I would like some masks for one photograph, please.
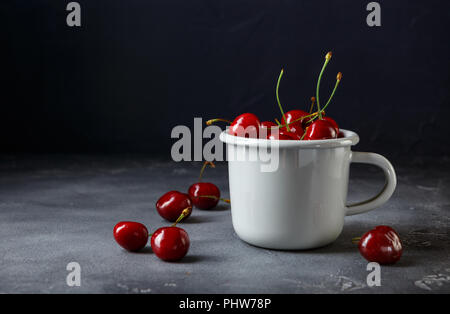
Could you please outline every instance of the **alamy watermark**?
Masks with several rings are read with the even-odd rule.
[[[371,2],[367,4],[366,9],[366,10],[371,12],[367,15],[366,22],[369,27],[377,26],[381,26],[381,7],[379,3],[377,2]]]
[[[81,7],[79,3],[77,2],[69,2],[66,7],[66,11],[70,11],[69,12],[66,18],[66,22],[69,27],[75,27],[73,26],[81,27]]]
[[[176,126],[172,129],[171,138],[178,140],[172,145],[171,154],[172,159],[177,162],[182,161],[230,161],[259,162],[261,172],[272,172],[278,170],[279,160],[279,141],[266,139],[268,132],[267,128],[261,128],[257,130],[251,127],[247,128],[238,128],[234,131],[240,136],[227,135],[221,128],[215,125],[211,125],[203,128],[202,118],[194,118],[194,122],[193,135],[189,127],[182,125]],[[225,155],[224,145],[220,139],[221,135],[226,138],[227,146]],[[279,133],[278,127],[270,131],[273,136],[277,137]],[[208,141],[203,145],[204,139]]]
[[[381,285],[381,268],[379,264],[375,262],[370,262],[369,264],[368,262],[366,269],[368,271],[372,271],[367,275],[366,282],[368,287],[382,286]]]
[[[81,285],[81,267],[79,263],[75,262],[71,262],[67,264],[66,269],[69,272],[66,278],[66,284],[70,287],[80,287]]]

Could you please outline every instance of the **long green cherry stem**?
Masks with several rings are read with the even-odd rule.
[[[332,92],[327,102],[323,108],[322,107],[322,112],[326,109],[334,95],[339,85],[342,78],[342,74],[340,71],[337,75],[336,79],[336,83]]]
[[[342,80],[342,76],[343,76],[341,72],[340,71],[337,75],[336,79],[336,83],[332,92],[326,104],[320,111],[321,114],[325,112],[325,110],[328,106],[332,99],[339,85],[341,80]],[[313,121],[317,117],[313,117],[307,122],[309,123]]]
[[[284,111],[282,107],[281,103],[279,99],[279,88],[280,82],[284,72],[284,70],[282,69],[279,76],[276,87],[276,96],[279,108],[282,114],[284,121],[284,123],[287,123]],[[290,132],[290,130],[289,125],[286,125],[287,131]]]
[[[322,115],[320,106],[319,93],[321,79],[325,69],[329,62],[332,56],[332,52],[331,51],[327,53],[325,57],[325,61],[318,78],[316,89],[316,99],[318,110],[319,119],[322,119]]]

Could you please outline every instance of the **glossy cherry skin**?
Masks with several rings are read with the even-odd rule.
[[[258,137],[258,133],[260,126],[260,122],[257,116],[251,113],[245,113],[236,117],[232,123],[229,128],[229,134],[236,136],[247,137]]]
[[[272,133],[272,127],[274,130],[277,126],[277,124],[273,122],[269,121],[265,121],[260,123],[260,129],[265,129],[262,131],[260,131],[260,136],[264,137],[268,139]]]
[[[164,227],[155,231],[152,236],[150,241],[152,249],[156,256],[165,261],[177,261],[184,257],[187,253],[189,249],[190,244],[190,240],[188,235],[186,231],[178,227]]]
[[[289,132],[285,130],[280,130],[278,133],[274,132],[268,137],[268,139],[277,140],[299,140],[302,138],[298,134],[293,132]]]
[[[364,258],[371,262],[376,262],[380,264],[394,264],[401,258],[403,250],[401,242],[399,237],[395,230],[387,226],[377,226],[377,227],[369,231],[363,235],[359,243],[358,247],[361,254]]]
[[[175,222],[181,214],[183,210],[189,207],[192,208],[192,202],[188,194],[182,193],[178,191],[170,191],[160,197],[156,204],[156,208],[160,216],[171,222]],[[191,209],[187,216],[183,217],[185,219],[189,217],[192,211]]]
[[[335,120],[327,116],[325,116],[324,115],[323,120],[325,120],[331,123],[331,124],[335,129],[337,134],[339,134],[340,130],[338,125]]]
[[[275,133],[270,134],[267,138],[267,139],[274,140],[292,140],[294,139],[290,136],[281,131],[278,134],[278,135]]]
[[[277,127],[277,124],[271,121],[264,121],[260,123],[260,127],[262,128],[266,128]]]
[[[295,122],[289,125],[289,128],[291,132],[295,133],[301,138],[304,132],[304,129],[306,125],[306,123],[308,119],[304,119]],[[310,114],[306,112],[301,110],[292,110],[285,113],[286,118],[286,122],[284,123],[290,123],[303,117],[308,115]],[[284,129],[288,130],[287,129],[286,126]],[[284,119],[281,120],[284,121]]]
[[[317,140],[330,139],[337,138],[337,134],[335,129],[334,127],[329,121],[325,120],[318,119],[308,126],[304,140]]]
[[[277,127],[277,124],[274,123],[270,121],[265,121],[261,123],[261,129],[266,128],[267,130],[265,134],[267,134],[265,139],[278,140],[300,140],[301,136],[294,132],[288,132],[285,128],[277,129],[273,129],[271,132],[271,128]]]
[[[192,202],[197,208],[206,210],[214,208],[218,204],[220,197],[220,191],[218,187],[212,183],[204,182],[200,182],[191,185],[188,190],[188,193]],[[204,197],[200,197],[203,196],[214,196],[217,198]]]
[[[123,221],[116,224],[113,231],[114,237],[117,243],[126,250],[135,252],[140,250],[145,247],[148,241],[149,234],[147,228],[143,224],[136,222],[127,221]]]

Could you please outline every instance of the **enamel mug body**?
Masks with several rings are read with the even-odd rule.
[[[260,151],[276,142],[271,140],[236,137],[223,132],[220,137],[227,145],[227,155],[229,175],[232,221],[235,232],[242,240],[256,246],[274,249],[308,249],[320,247],[335,241],[343,229],[345,216],[366,212],[380,206],[390,198],[396,187],[396,175],[391,163],[382,156],[374,153],[352,152],[351,147],[359,142],[358,134],[350,131],[342,130],[344,137],[336,139],[311,141],[277,141],[277,147],[269,149],[271,158],[262,158]],[[386,178],[386,184],[378,195],[368,200],[357,204],[347,205],[347,194],[349,178],[349,170],[351,162],[372,164],[382,168]]]

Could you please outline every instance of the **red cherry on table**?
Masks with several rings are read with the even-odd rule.
[[[258,133],[260,126],[260,122],[257,116],[251,113],[245,113],[236,117],[229,127],[229,134],[236,136],[247,137],[258,137]]]
[[[206,210],[213,208],[217,205],[220,199],[220,191],[218,187],[212,183],[204,182],[197,182],[199,183],[192,184],[189,188],[188,193],[192,202],[197,208]]]
[[[377,226],[377,227],[369,231],[362,236],[359,242],[358,247],[361,254],[364,258],[371,262],[376,262],[380,264],[394,264],[401,258],[403,250],[401,242],[399,237],[395,230],[388,226]]]
[[[309,115],[310,114],[306,112],[301,110],[292,110],[285,113],[286,120],[285,123],[291,123],[292,121],[296,121],[295,123],[289,124],[289,128],[291,132],[298,134],[301,138],[304,132],[308,118],[301,120],[297,121],[295,120],[297,120]],[[288,130],[287,129],[286,126],[284,129]],[[281,120],[284,121],[284,119]]]
[[[190,208],[188,215],[185,215],[185,219],[190,216],[192,209],[192,202],[188,194],[182,193],[178,191],[170,191],[160,197],[156,204],[156,208],[160,216],[171,222],[175,222],[182,213],[185,208]]]
[[[324,116],[323,119],[324,120],[328,121],[335,129],[337,134],[339,134],[340,130],[338,125],[335,120],[327,116]]]
[[[123,221],[116,224],[113,231],[115,240],[120,246],[129,251],[138,251],[145,247],[148,241],[149,234],[147,228],[143,224],[136,222],[127,221]]]
[[[159,229],[154,232],[151,238],[151,245],[152,249],[156,256],[163,260],[168,261],[175,261],[179,260],[185,256],[189,250],[190,242],[189,236],[185,230],[178,227],[164,227]]]
[[[329,121],[321,119],[318,119],[308,126],[304,139],[305,140],[317,140],[330,139],[337,138],[337,134],[335,128]]]

